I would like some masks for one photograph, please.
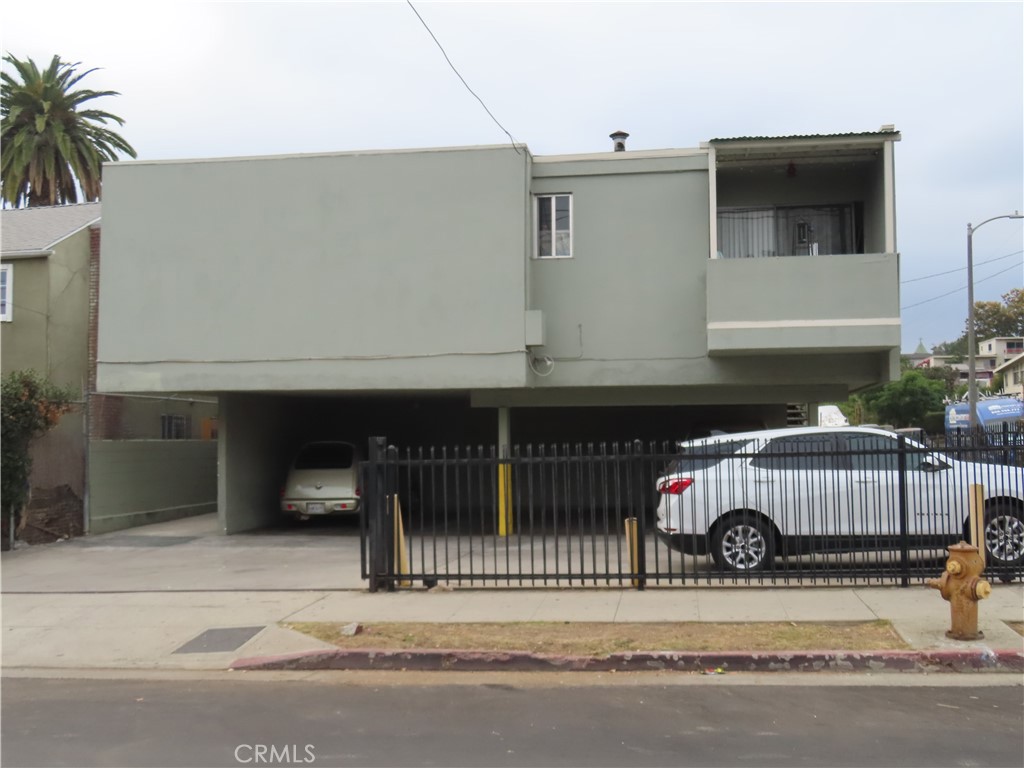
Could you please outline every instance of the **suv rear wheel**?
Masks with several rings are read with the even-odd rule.
[[[717,526],[711,542],[711,554],[717,566],[722,569],[737,573],[745,573],[761,571],[770,568],[774,556],[773,531],[760,517],[747,514],[732,514],[726,518]]]

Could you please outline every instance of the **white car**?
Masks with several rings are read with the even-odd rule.
[[[338,441],[319,441],[305,444],[298,452],[291,465],[285,485],[281,489],[280,509],[287,515],[302,520],[315,516],[358,513],[360,501],[358,454],[352,443]]]
[[[675,549],[691,555],[710,554],[718,567],[732,572],[753,572],[771,568],[774,558],[829,552],[900,550],[901,538],[898,434],[879,429],[851,427],[806,427],[721,435],[679,444],[680,455],[658,478],[657,530],[659,537]],[[985,515],[984,536],[989,566],[1020,567],[1024,562],[1024,468],[954,460],[907,439],[906,464],[906,529],[914,549],[945,546],[968,536],[970,485],[983,485]]]

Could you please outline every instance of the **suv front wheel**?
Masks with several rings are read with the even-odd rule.
[[[711,541],[711,554],[717,566],[721,569],[736,573],[746,573],[762,571],[770,568],[774,556],[773,533],[770,527],[761,518],[748,514],[732,514],[720,522],[716,528]]]

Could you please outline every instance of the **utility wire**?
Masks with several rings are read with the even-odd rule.
[[[954,290],[913,304],[900,307],[901,311],[922,305],[960,292],[966,290],[967,286],[965,285]],[[1010,267],[1006,268],[984,278],[974,281],[976,285],[990,279],[1009,271],[1017,268],[1016,263]]]
[[[966,270],[966,266],[955,269],[924,276],[901,281],[901,284],[906,284],[936,277],[955,273]],[[1017,251],[1006,255],[983,261],[977,262],[975,266],[979,266],[1019,255],[1024,251]]]
[[[516,145],[514,138],[495,117],[484,102],[472,89],[454,65],[443,47],[410,0],[406,0],[407,3],[438,47],[449,65],[469,92],[475,97],[487,113],[495,123],[509,138],[513,148],[518,154],[522,154]]]

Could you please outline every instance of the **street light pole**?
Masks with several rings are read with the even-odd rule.
[[[977,352],[976,345],[974,289],[973,270],[973,235],[974,231],[989,222],[999,219],[1020,219],[1024,217],[1020,212],[1016,211],[1012,214],[996,216],[985,220],[976,226],[967,225],[967,266],[968,318],[968,383],[969,427],[973,433],[978,424],[977,407],[976,357]]]

